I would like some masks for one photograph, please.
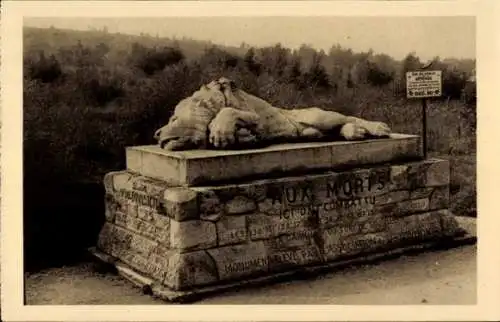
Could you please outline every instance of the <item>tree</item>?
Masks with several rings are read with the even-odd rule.
[[[301,61],[299,56],[295,55],[294,54],[291,58],[284,71],[284,78],[285,82],[294,84],[300,86],[300,85],[302,81],[302,66]]]
[[[259,76],[261,72],[262,67],[261,64],[256,61],[256,58],[255,49],[252,47],[247,50],[247,51],[243,59],[246,67],[250,72],[256,76]]]
[[[62,70],[59,62],[52,53],[47,60],[44,51],[40,51],[38,60],[33,62],[29,62],[28,71],[31,79],[37,79],[45,83],[50,83],[56,81],[62,74]]]
[[[332,87],[329,81],[329,77],[324,66],[322,64],[322,59],[321,55],[316,52],[315,53],[312,58],[312,64],[307,72],[304,73],[304,86],[312,86],[318,89],[328,89]]]

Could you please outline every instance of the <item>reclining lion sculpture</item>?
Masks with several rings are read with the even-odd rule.
[[[174,113],[167,124],[156,131],[154,137],[162,148],[169,150],[211,149],[234,149],[255,147],[280,142],[287,142],[344,139],[349,140],[358,140],[371,137],[387,137],[390,133],[390,129],[386,123],[371,121],[313,107],[289,110],[276,107],[267,102],[240,89],[230,79],[221,78],[201,87],[191,96],[179,102],[175,109]]]

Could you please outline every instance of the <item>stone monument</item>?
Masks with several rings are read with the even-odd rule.
[[[261,282],[332,266],[348,261],[431,245],[463,236],[464,232],[448,209],[450,172],[449,162],[438,159],[423,159],[418,136],[391,133],[387,125],[313,108],[290,110],[275,108],[268,103],[236,88],[230,80],[221,79],[203,87],[191,97],[180,102],[168,124],[154,133],[159,145],[130,147],[126,149],[126,170],[107,174],[104,179],[106,194],[106,220],[93,253],[101,259],[114,265],[122,275],[151,293],[165,299],[174,301],[235,286]]]

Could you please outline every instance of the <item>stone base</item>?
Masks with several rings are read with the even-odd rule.
[[[113,270],[136,286],[141,288],[144,294],[152,295],[168,302],[186,303],[200,300],[207,296],[244,287],[255,287],[292,279],[299,279],[310,278],[320,274],[334,271],[357,265],[363,265],[375,263],[384,260],[393,259],[406,254],[414,254],[426,251],[439,250],[468,245],[475,244],[477,239],[476,234],[476,218],[456,217],[461,229],[455,237],[451,237],[432,242],[428,242],[416,245],[411,245],[394,249],[389,251],[358,256],[348,259],[339,260],[318,265],[298,267],[288,271],[265,276],[258,277],[232,282],[202,287],[194,289],[181,291],[172,289],[162,284],[135,270],[128,265],[115,258],[100,251],[96,248],[89,249],[90,253],[100,262],[111,266]]]
[[[420,137],[413,135],[400,134],[392,133],[389,138],[384,138],[356,141],[317,142],[278,144],[263,148],[247,150],[206,150],[168,151],[154,145],[129,147],[126,150],[126,160],[127,170],[161,180],[171,185],[180,186],[190,186],[217,182],[240,181],[244,179],[252,179],[278,177],[292,173],[299,174],[309,174],[313,171],[317,171],[376,164],[387,162],[400,162],[423,158],[420,146]]]
[[[110,173],[105,177],[106,199],[106,222],[101,231],[97,245],[101,251],[116,258],[161,286],[177,292],[190,292],[197,289],[232,283],[296,271],[301,268],[341,261],[351,258],[449,239],[460,233],[457,221],[449,211],[449,164],[446,160],[431,159],[422,161],[380,165],[339,172],[329,171],[318,174],[252,181],[238,184],[189,187],[173,186],[167,182],[126,171]]]

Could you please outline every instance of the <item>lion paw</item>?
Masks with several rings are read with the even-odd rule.
[[[391,133],[391,129],[390,128],[386,123],[373,121],[368,121],[366,125],[364,126],[370,135],[380,137],[387,136]]]
[[[357,140],[361,139],[365,137],[367,133],[367,131],[365,128],[358,125],[354,123],[348,123],[344,125],[343,125],[340,131],[340,133],[345,139],[350,140]]]
[[[232,113],[231,109],[222,109],[216,116],[209,125],[209,140],[211,144],[218,148],[222,148],[232,144],[234,144],[235,140],[236,120],[233,113]]]

